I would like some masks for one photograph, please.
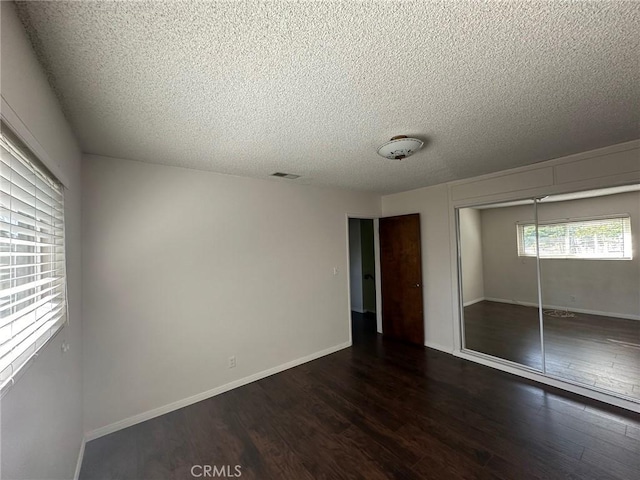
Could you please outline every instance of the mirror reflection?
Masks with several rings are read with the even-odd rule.
[[[537,306],[537,269],[535,257],[522,257],[518,255],[518,240],[516,224],[520,223],[534,223],[534,201],[527,201],[513,206],[502,206],[498,205],[459,209],[459,220],[465,348],[521,364],[542,371],[542,360],[539,312]]]
[[[640,400],[640,186],[636,185],[544,197],[535,206],[532,200],[458,209],[463,342],[466,349],[518,363],[549,375],[635,400]]]
[[[538,205],[538,223],[546,367],[547,373],[558,377],[640,400],[640,260],[638,256],[638,239],[640,235],[640,190],[613,194],[611,190],[603,190],[585,198],[573,198],[569,195],[544,198]],[[535,256],[535,245],[531,253]]]

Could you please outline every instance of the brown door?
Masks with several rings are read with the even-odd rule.
[[[418,213],[400,216],[381,218],[379,224],[381,272],[382,320],[384,336],[424,346],[424,331],[421,259],[420,219]]]

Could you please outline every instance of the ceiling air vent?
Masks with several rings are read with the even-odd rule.
[[[289,179],[296,179],[300,177],[300,175],[291,174],[287,173],[280,172],[276,172],[271,175],[272,176]]]

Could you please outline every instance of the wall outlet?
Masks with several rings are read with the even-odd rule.
[[[234,356],[230,356],[228,359],[228,368],[235,368],[236,366],[236,357]]]
[[[575,295],[571,295],[570,297],[570,301],[574,303],[576,302],[576,297]]]

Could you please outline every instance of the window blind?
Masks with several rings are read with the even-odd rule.
[[[596,218],[542,223],[538,224],[538,239],[540,251],[540,258],[571,258],[594,259],[632,259],[631,227],[629,215],[619,215],[605,218]],[[520,224],[518,228],[518,252],[520,256],[536,256],[535,224]]]
[[[16,375],[66,321],[66,296],[63,188],[30,153],[20,145],[3,124],[0,136],[1,159],[0,164],[0,390],[5,391],[6,387],[13,383]]]

